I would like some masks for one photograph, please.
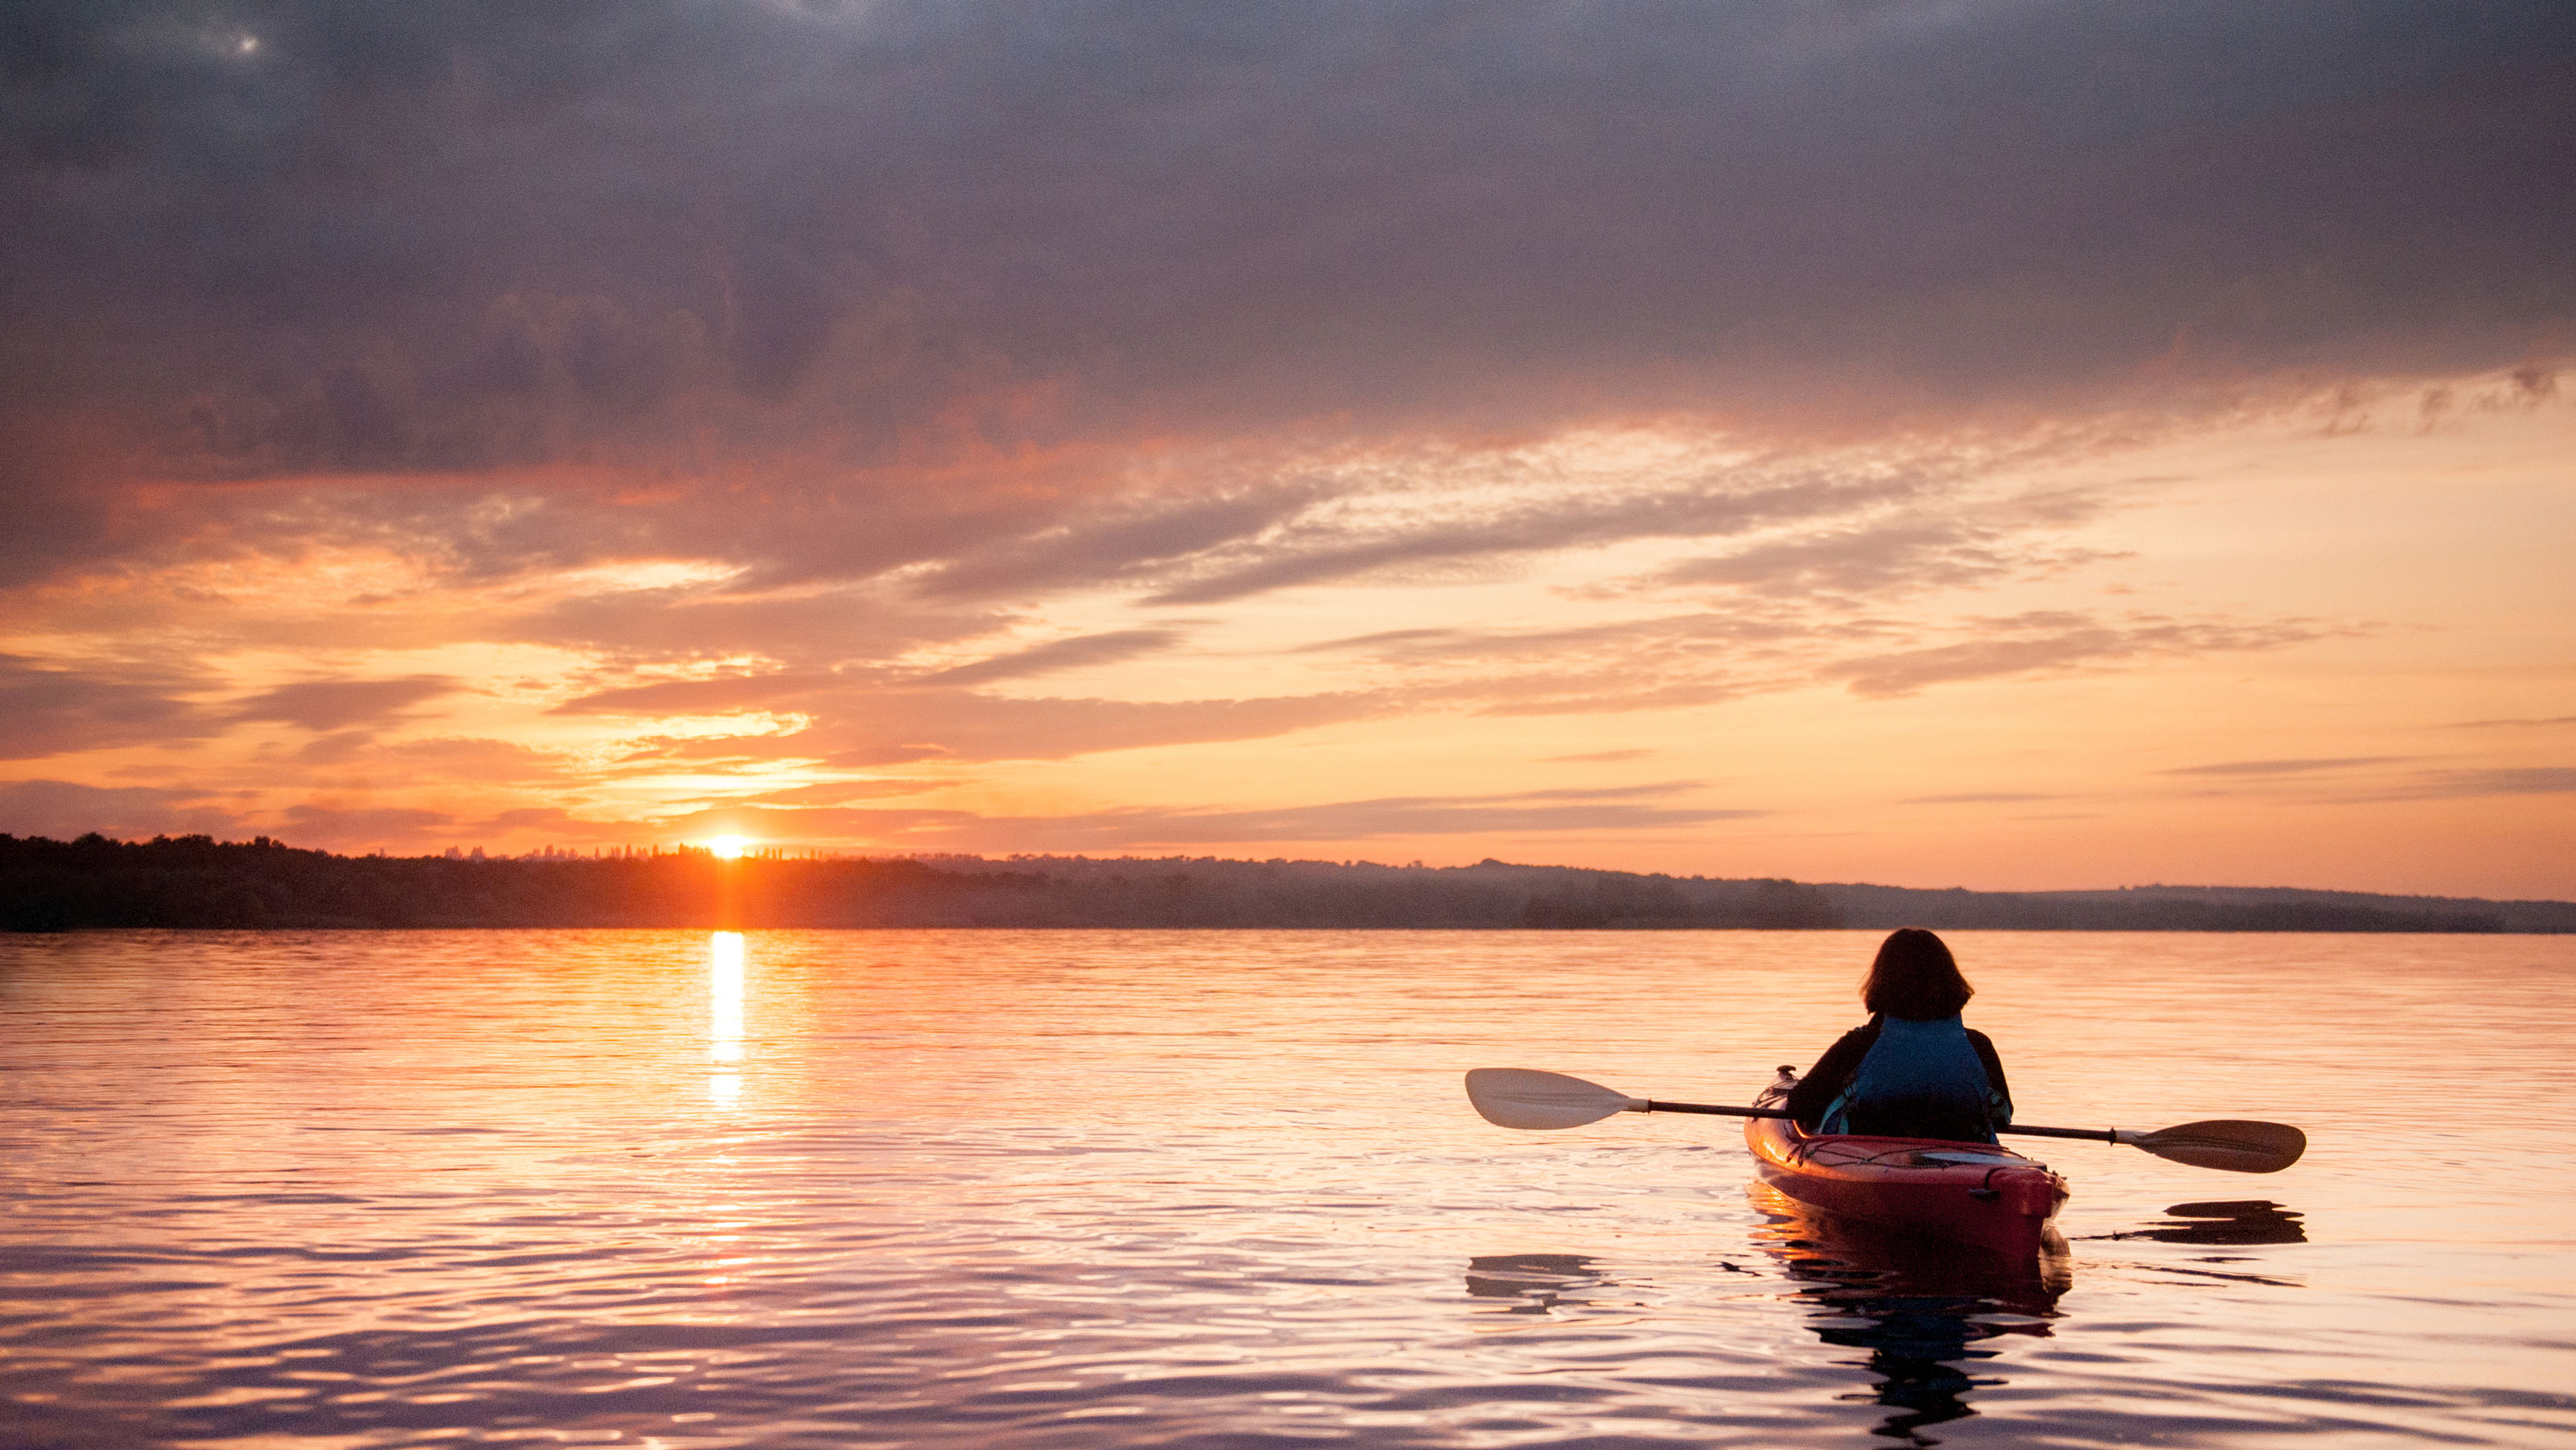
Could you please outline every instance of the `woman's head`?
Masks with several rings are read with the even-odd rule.
[[[1935,1020],[1957,1015],[1975,991],[1960,973],[1949,949],[1933,931],[1911,927],[1897,930],[1884,941],[1862,985],[1862,1000],[1870,1011],[1910,1020]]]

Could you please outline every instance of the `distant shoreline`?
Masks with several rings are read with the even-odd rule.
[[[1904,924],[1959,930],[2562,934],[2576,932],[2576,903],[2406,896],[2285,888],[2154,886],[2092,891],[1984,892],[1765,879],[1722,879],[1485,862],[1463,867],[1388,866],[1365,862],[1057,857],[755,858],[723,862],[704,852],[503,858],[343,856],[260,840],[227,844],[201,836],[124,843],[93,835],[70,842],[0,835],[0,930],[34,932],[111,928],[253,929],[892,927],[1492,930],[1885,929]]]

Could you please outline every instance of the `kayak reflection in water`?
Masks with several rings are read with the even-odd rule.
[[[1974,990],[1961,974],[1947,945],[1931,931],[1912,927],[1896,930],[1884,941],[1861,987],[1861,997],[1872,1018],[1835,1041],[1789,1095],[1786,1105],[1805,1131],[1995,1143],[1995,1128],[2010,1123],[2012,1110],[2002,1064],[1989,1038],[1964,1026],[1960,1013]]]
[[[1971,1401],[1975,1391],[2001,1385],[1998,1339],[2005,1336],[2049,1337],[2058,1299],[2071,1285],[2071,1266],[2061,1239],[2033,1260],[1892,1233],[1818,1214],[1758,1186],[1755,1205],[1769,1221],[1753,1235],[1758,1246],[1779,1260],[1796,1289],[1793,1298],[1812,1313],[1810,1328],[1826,1346],[1866,1351],[1866,1359],[1845,1361],[1874,1379],[1866,1393],[1838,1395],[1839,1400],[1875,1402],[1892,1412],[1870,1432],[1891,1441],[1928,1447],[1942,1442],[1928,1428],[1977,1415]]]

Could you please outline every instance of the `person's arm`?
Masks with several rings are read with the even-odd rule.
[[[1846,1033],[1831,1046],[1792,1090],[1784,1105],[1802,1128],[1811,1132],[1833,1100],[1846,1086],[1878,1036],[1879,1020],[1875,1017],[1867,1024]]]
[[[1987,1035],[1970,1028],[1967,1034],[1986,1072],[1989,1085],[1988,1117],[1992,1125],[1999,1127],[2011,1124],[2013,1110],[2008,1085],[1997,1051]]]

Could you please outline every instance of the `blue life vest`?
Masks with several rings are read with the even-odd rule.
[[[1828,1107],[1818,1127],[1825,1133],[1853,1133],[1995,1142],[1991,1114],[1995,1106],[1987,1072],[1959,1016],[1920,1021],[1882,1015],[1878,1035],[1845,1090]]]

